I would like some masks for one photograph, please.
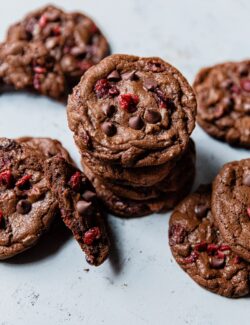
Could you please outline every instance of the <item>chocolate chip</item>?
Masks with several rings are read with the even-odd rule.
[[[107,79],[110,81],[118,81],[122,78],[121,77],[118,71],[116,70],[112,71],[107,77]]]
[[[133,116],[135,117],[131,117],[129,120],[129,127],[136,130],[140,130],[143,126],[144,124],[142,118],[139,116]]]
[[[151,78],[146,78],[148,79],[145,79],[143,83],[144,87],[148,90],[154,90],[158,85],[158,84],[155,80]]]
[[[102,129],[104,133],[108,136],[112,136],[117,133],[115,132],[117,131],[115,125],[114,125],[110,122],[106,122],[102,124]]]
[[[215,256],[213,256],[212,258],[211,256],[210,263],[211,267],[217,269],[224,267],[225,261],[225,259],[223,258],[219,258]]]
[[[122,75],[122,79],[127,80],[133,81],[138,79],[138,75],[137,75],[135,70],[132,70],[134,71],[127,72],[123,74]]]
[[[250,187],[250,173],[248,174],[246,174],[243,179],[243,184]]]
[[[208,209],[206,205],[203,205],[199,204],[201,205],[196,205],[194,209],[194,211],[197,217],[202,219],[203,218],[207,215],[207,213]]]
[[[16,207],[16,211],[19,213],[24,215],[25,214],[29,213],[31,209],[31,203],[27,200],[20,200],[17,205]]]
[[[87,201],[82,200],[77,202],[76,207],[77,210],[80,215],[88,215],[92,210],[92,204],[91,202],[87,202]]]
[[[145,114],[145,116],[144,116],[146,121],[151,124],[155,124],[161,121],[161,115],[158,111],[152,110],[147,110]]]
[[[82,196],[85,201],[89,202],[93,201],[96,197],[96,193],[95,193],[91,191],[88,190],[84,192]]]
[[[102,110],[107,117],[111,117],[115,112],[116,111],[116,107],[113,105],[111,105],[107,103],[108,104],[104,104],[102,107]]]

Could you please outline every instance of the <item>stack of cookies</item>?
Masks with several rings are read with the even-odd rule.
[[[212,186],[202,186],[194,193],[185,198],[176,208],[171,217],[169,227],[169,241],[171,250],[177,262],[189,275],[194,280],[203,287],[218,294],[229,297],[238,297],[247,295],[250,291],[249,275],[250,269],[250,159],[227,163],[221,170],[215,179]]]
[[[192,89],[186,80],[178,70],[169,64],[158,58],[142,58],[125,55],[113,55],[104,59],[98,64],[87,71],[69,98],[68,105],[68,116],[69,126],[74,133],[75,142],[79,148],[85,173],[92,182],[99,196],[110,211],[118,216],[129,217],[141,216],[170,209],[189,192],[195,173],[195,148],[190,136],[195,125],[196,105],[196,100]]]

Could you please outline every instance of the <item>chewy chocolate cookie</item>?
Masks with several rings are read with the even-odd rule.
[[[158,58],[142,58],[126,55],[113,55],[104,59],[97,65],[89,69],[74,90],[68,101],[68,116],[69,126],[74,133],[74,137],[81,153],[87,152],[95,158],[113,163],[118,163],[124,167],[139,167],[163,164],[177,157],[185,151],[189,142],[189,137],[195,125],[196,103],[193,91],[186,80],[176,68]]]
[[[225,141],[232,145],[241,147],[250,148],[250,60],[239,62],[230,62],[203,69],[197,74],[194,84],[194,88],[197,96],[198,106],[198,113],[197,120],[201,127],[209,134],[214,137]]]
[[[169,242],[172,253],[176,261],[191,278],[204,288],[215,293],[228,297],[240,297],[249,294],[249,264],[239,258],[225,241],[219,230],[211,212],[211,190],[207,187],[200,187],[197,192],[190,195],[181,202],[175,209],[169,221]]]
[[[250,159],[244,159],[246,160],[236,161],[225,164],[217,176],[213,184],[212,203],[212,209],[213,215],[218,225],[221,235],[231,247],[233,251],[243,258],[250,262]]]
[[[56,7],[51,5],[30,13],[21,21],[15,24],[9,28],[6,41],[10,42],[22,40],[29,42],[38,41],[44,44],[50,55],[60,66],[62,71],[66,78],[69,90],[77,83],[79,82],[80,78],[89,67],[97,63],[103,58],[109,54],[109,46],[106,39],[102,34],[100,30],[90,18],[79,12],[67,13]]]
[[[109,241],[106,230],[104,217],[100,208],[100,202],[98,202],[95,191],[91,184],[83,173],[76,168],[61,157],[55,157],[46,161],[46,174],[55,197],[58,200],[62,218],[65,224],[72,232],[75,238],[86,255],[87,262],[98,267],[107,257],[109,252]]]
[[[0,138],[0,259],[4,259],[9,258],[28,249],[36,243],[43,233],[47,230],[58,211],[58,205],[51,193],[44,176],[44,166],[45,154],[24,144],[20,144],[15,141],[4,138]]]
[[[14,89],[19,90],[28,90],[57,99],[63,99],[67,92],[65,78],[59,64],[57,64],[54,58],[52,58],[48,51],[43,44],[44,43],[38,42],[14,41],[0,44],[0,91],[6,91]]]

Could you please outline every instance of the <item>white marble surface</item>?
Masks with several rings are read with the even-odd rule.
[[[249,298],[230,300],[212,294],[200,288],[176,265],[171,256],[167,241],[168,220],[169,214],[152,216],[141,219],[125,220],[109,217],[110,225],[114,234],[114,249],[110,260],[98,268],[89,268],[76,242],[66,236],[66,231],[54,232],[43,238],[39,245],[25,254],[0,265],[1,296],[0,301],[0,325],[34,324],[39,325],[50,324],[123,325],[204,324],[208,325],[227,324],[249,324]],[[75,9],[84,11],[94,17],[111,41],[113,52],[160,56],[174,64],[192,81],[197,70],[202,66],[230,59],[246,58],[250,54],[249,27],[250,2],[246,0],[212,0],[208,1],[194,0],[122,0],[59,0],[53,2],[69,10]],[[26,135],[55,137],[60,139],[70,151],[75,159],[79,158],[66,122],[65,107],[45,98],[38,98],[25,94],[5,95],[0,97],[0,135],[11,137]],[[202,130],[197,127],[193,137],[196,141],[198,153],[198,170],[196,183],[211,181],[218,169],[224,162],[249,156],[249,151],[233,149],[208,137]],[[46,3],[46,1],[16,0],[1,0],[0,5],[0,38],[4,37],[5,30],[9,24],[21,18],[23,14]]]

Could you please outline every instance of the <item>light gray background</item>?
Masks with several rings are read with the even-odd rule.
[[[98,268],[89,268],[76,242],[69,238],[63,228],[57,233],[54,229],[50,235],[44,237],[38,246],[24,254],[0,265],[0,325],[32,324],[36,325],[53,324],[119,325],[212,324],[249,324],[249,298],[231,300],[214,295],[200,288],[172,260],[167,241],[168,219],[170,214],[150,216],[142,219],[126,220],[109,217],[110,224],[113,232],[115,248],[110,260]],[[247,58],[250,54],[249,25],[250,2],[246,0],[212,0],[208,1],[194,0],[77,0],[73,1],[60,0],[53,2],[69,10],[81,10],[92,16],[104,31],[112,45],[113,52],[160,56],[178,67],[191,82],[200,67],[226,60]],[[27,135],[40,136],[50,136],[60,139],[78,162],[79,157],[66,122],[65,107],[46,98],[39,98],[26,94],[0,96],[0,135],[11,137]],[[198,126],[193,136],[196,142],[198,153],[198,168],[196,184],[210,181],[224,162],[249,156],[249,151],[233,149],[208,137]],[[44,1],[0,0],[0,36],[2,40],[7,26],[19,19],[30,10],[47,3]]]

